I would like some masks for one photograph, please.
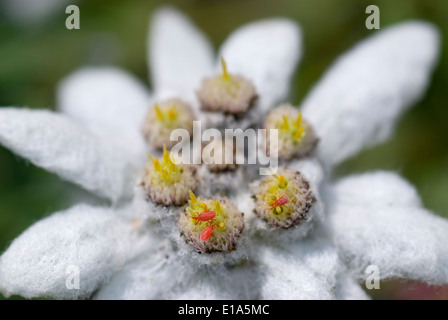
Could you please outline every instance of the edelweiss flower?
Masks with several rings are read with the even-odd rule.
[[[146,147],[140,130],[151,98],[145,88],[132,77],[117,69],[88,69],[77,72],[62,83],[59,93],[60,110],[65,114],[12,108],[0,108],[0,142],[33,163],[112,201],[112,208],[81,205],[56,213],[32,226],[13,242],[0,259],[0,291],[7,296],[16,294],[26,297],[121,299],[179,298],[193,299],[240,298],[288,299],[367,298],[357,281],[364,278],[366,267],[372,264],[379,267],[381,279],[396,278],[415,279],[433,284],[448,283],[447,221],[424,210],[414,188],[393,172],[374,172],[348,177],[339,181],[331,181],[331,167],[340,163],[363,148],[385,140],[389,135],[398,116],[424,93],[438,52],[438,35],[433,26],[423,22],[407,22],[377,33],[338,59],[306,99],[301,108],[304,118],[314,129],[320,140],[315,152],[307,158],[286,163],[288,167],[299,171],[308,181],[315,200],[312,206],[314,220],[295,228],[271,230],[253,212],[254,202],[245,186],[231,199],[245,215],[246,233],[240,262],[235,265],[220,260],[226,253],[201,255],[217,259],[205,265],[202,260],[191,260],[191,247],[181,241],[173,241],[164,230],[171,227],[172,210],[147,202],[136,182],[143,169]],[[252,23],[234,32],[221,48],[220,55],[225,57],[229,69],[253,81],[259,95],[258,108],[264,113],[286,98],[289,80],[300,55],[300,32],[294,23],[282,18]],[[188,101],[199,112],[194,93],[202,78],[215,74],[211,50],[205,38],[188,20],[172,9],[162,9],[155,14],[150,41],[152,76],[156,100],[180,97]],[[67,273],[73,266],[79,269],[80,287],[74,290],[67,289]]]

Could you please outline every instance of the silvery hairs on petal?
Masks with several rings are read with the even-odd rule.
[[[339,58],[316,85],[306,98],[301,107],[305,118],[309,120],[316,130],[321,141],[318,146],[319,157],[329,166],[339,164],[347,158],[354,155],[362,149],[384,141],[391,133],[397,119],[407,108],[421,97],[427,88],[430,76],[438,56],[439,48],[439,38],[437,30],[433,25],[425,22],[406,22],[385,29],[364,40]]]
[[[113,146],[103,139],[92,134],[81,125],[65,116],[46,110],[37,110],[10,108],[0,108],[0,143],[19,155],[29,160],[34,164],[58,175],[64,179],[78,184],[92,192],[115,201],[127,194],[132,188],[138,167],[135,159],[127,157],[125,152]]]
[[[124,148],[136,158],[145,156],[146,147],[141,132],[143,121],[151,102],[149,91],[137,78],[120,69],[111,67],[92,67],[78,70],[69,75],[59,83],[57,93],[57,106],[60,112],[81,123],[94,133]]]
[[[190,264],[178,259],[177,253],[168,251],[164,258],[148,254],[132,262],[116,273],[112,280],[107,284],[95,295],[94,299],[123,299],[127,300],[140,299],[175,299],[198,300],[225,299],[254,299],[259,297],[261,279],[254,263],[248,263],[228,268],[221,264],[210,267],[205,265]]]
[[[67,210],[56,213],[34,224],[15,240],[1,257],[0,262],[0,291],[7,297],[13,294],[17,294],[26,298],[45,297],[51,297],[61,299],[69,299],[73,298],[82,299],[89,298],[103,284],[109,280],[113,272],[142,252],[150,252],[157,246],[149,234],[141,235],[133,225],[131,221],[119,218],[112,209],[85,205],[79,205]],[[67,287],[68,267],[75,267],[79,272],[79,289],[71,290]]]
[[[330,221],[334,234],[334,238],[344,260],[356,273],[357,277],[363,279],[369,274],[364,273],[368,265],[377,265],[381,273],[381,279],[396,278],[407,278],[419,280],[435,285],[448,283],[448,250],[445,244],[448,240],[448,222],[444,219],[429,212],[420,206],[421,202],[415,190],[410,184],[393,173],[383,172],[375,172],[346,178],[336,183],[333,188],[333,196],[330,212]]]

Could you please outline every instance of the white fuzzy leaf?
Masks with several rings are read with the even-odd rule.
[[[394,206],[408,206],[417,207],[421,206],[421,200],[414,186],[394,172],[382,171],[375,171],[366,173],[352,175],[338,181],[336,185],[336,189],[338,201],[341,201],[348,205],[352,203],[356,206],[357,205],[365,203],[381,207]]]
[[[150,28],[148,46],[150,70],[156,98],[161,99],[171,98],[176,96],[186,99],[191,102],[195,99],[194,89],[199,88],[201,79],[205,76],[210,75],[213,71],[213,51],[209,42],[202,32],[186,17],[178,11],[170,7],[166,7],[156,11],[151,21]]]
[[[339,265],[337,252],[331,243],[322,239],[318,240],[316,236],[314,239],[306,239],[299,242],[292,242],[285,244],[283,248],[277,247],[268,247],[260,248],[259,257],[261,271],[264,276],[261,291],[261,299],[286,299],[290,300],[317,299],[334,299],[334,288],[336,284],[336,275]]]
[[[165,299],[207,300],[218,299],[253,299],[258,297],[260,281],[259,275],[253,265],[230,267],[218,264],[207,267],[201,267],[179,257],[176,252],[170,250],[168,245],[154,250],[142,258],[132,262],[115,274],[111,281],[99,291],[95,298],[100,300],[109,299],[132,300]]]
[[[124,195],[132,193],[136,171],[133,162],[140,160],[129,156],[123,149],[117,148],[92,134],[74,121],[62,115],[45,110],[35,110],[11,108],[0,108],[0,143],[14,152],[30,161],[34,164],[56,174],[67,180],[80,185],[86,189],[99,195],[116,201]]]
[[[259,104],[262,111],[265,112],[275,104],[287,98],[289,91],[291,78],[298,62],[301,56],[302,47],[301,40],[301,32],[297,24],[287,19],[269,19],[248,24],[238,29],[232,33],[222,46],[220,50],[220,56],[226,60],[229,72],[241,74],[253,82],[259,94]]]
[[[336,299],[341,300],[369,300],[370,298],[366,292],[362,289],[360,284],[351,276],[347,272],[342,272],[337,276],[336,285],[337,283],[335,293]]]
[[[392,132],[395,122],[405,109],[420,98],[427,88],[430,75],[439,52],[438,32],[432,25],[422,22],[407,22],[388,28],[363,41],[338,59],[306,98],[302,108],[304,117],[313,124],[321,140],[318,146],[319,156],[329,165],[335,165],[354,155],[363,148],[384,141]]]
[[[146,113],[150,106],[150,99],[149,92],[140,81],[124,71],[114,68],[86,68],[75,72],[67,77],[60,83],[58,93],[58,108],[64,113],[84,124],[93,132],[122,145],[135,154],[144,153],[144,145],[143,136],[141,132],[142,126]]]
[[[364,273],[369,265],[379,266],[381,280],[389,278],[409,278],[423,281],[433,284],[448,284],[448,249],[446,245],[448,241],[448,221],[419,207],[420,202],[414,188],[393,174],[378,173],[347,178],[335,184],[333,191],[333,199],[329,205],[330,223],[334,233],[334,238],[344,260],[356,274],[358,278],[364,279],[371,274]]]
[[[118,219],[113,210],[105,208],[79,205],[68,210],[56,213],[36,223],[17,238],[0,258],[0,291],[6,296],[13,295],[20,295],[26,298],[43,297],[50,297],[59,299],[88,298],[97,290],[99,286],[108,280],[111,274],[128,260],[139,254],[151,241],[146,237],[139,237],[130,222]],[[76,275],[75,269],[69,269],[71,265],[79,270],[79,289],[70,289],[70,285],[76,285],[73,279]]]

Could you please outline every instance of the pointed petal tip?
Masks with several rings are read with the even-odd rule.
[[[211,74],[213,69],[213,48],[208,38],[194,23],[190,18],[171,6],[165,6],[155,10],[150,19],[148,38],[148,62],[150,66],[151,77],[156,97],[167,97],[180,96],[189,101],[195,101],[195,97],[194,90],[204,76]]]
[[[63,115],[47,110],[37,110],[14,108],[0,108],[0,143],[18,155],[28,160],[35,165],[57,174],[62,178],[79,185],[88,190],[102,197],[107,198],[115,202],[130,195],[134,183],[133,179],[138,169],[133,159],[125,156],[113,145],[94,135],[82,125]]]
[[[338,164],[365,148],[373,146],[386,140],[394,131],[395,123],[405,110],[422,98],[430,82],[431,75],[440,53],[440,38],[438,28],[430,22],[415,20],[398,23],[380,30],[358,43],[345,54],[341,55],[313,88],[302,104],[303,115],[314,125],[321,140],[318,152],[320,158],[329,166]]]
[[[25,298],[36,298],[40,297],[62,299],[87,299],[119,269],[127,262],[147,251],[154,243],[149,235],[137,234],[130,220],[123,218],[115,209],[80,204],[66,210],[57,212],[35,223],[13,241],[0,258],[0,292],[6,296],[19,295]],[[75,274],[79,275],[78,289],[69,286],[75,282]]]
[[[371,265],[378,266],[381,280],[388,279],[414,279],[437,285],[448,284],[448,273],[446,267],[448,260],[448,251],[445,244],[448,240],[448,220],[421,208],[421,203],[415,189],[407,182],[395,174],[384,172],[377,172],[346,178],[336,183],[334,191],[335,197],[329,201],[329,222],[332,227],[336,244],[339,248],[340,254],[358,279],[365,279],[371,274],[366,272],[366,268]]]

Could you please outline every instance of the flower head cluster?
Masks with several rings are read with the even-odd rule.
[[[170,136],[173,130],[178,129],[185,129],[190,134],[192,134],[194,117],[192,109],[188,104],[177,98],[173,98],[156,104],[149,110],[143,126],[143,134],[152,148],[161,149],[164,145],[170,148],[178,142],[170,140]]]
[[[228,73],[226,63],[223,57],[221,58],[222,68],[222,74],[209,78],[205,78],[202,82],[202,87],[196,92],[200,101],[202,109],[206,111],[218,111],[231,114],[244,113],[251,107],[257,97],[257,94],[254,86],[251,81],[242,76],[237,74],[235,75]]]
[[[189,165],[175,164],[171,158],[165,146],[163,149],[163,155],[161,159],[155,158],[148,154],[150,161],[146,163],[141,185],[145,189],[151,200],[158,204],[179,206],[184,204],[187,202],[189,194],[189,190],[195,190],[199,182],[198,178],[196,176],[196,168]]]
[[[304,221],[311,206],[315,199],[309,185],[309,183],[303,175],[299,172],[286,167],[283,167],[279,169],[277,174],[268,177],[262,181],[258,181],[252,184],[254,191],[254,196],[256,203],[255,213],[272,227],[285,229]]]
[[[268,115],[263,126],[269,131],[271,129],[278,129],[278,143],[276,140],[278,151],[278,155],[279,159],[288,160],[296,156],[306,156],[315,148],[318,141],[315,132],[310,124],[302,117],[302,113],[296,108],[288,104],[285,104],[273,109]]]
[[[244,227],[243,215],[233,203],[228,198],[221,198],[218,200],[197,198],[191,191],[189,203],[184,212],[181,213],[178,222],[181,232],[185,237],[187,242],[191,243],[199,253],[207,253],[215,251],[228,252],[232,251],[235,247],[238,239]]]

